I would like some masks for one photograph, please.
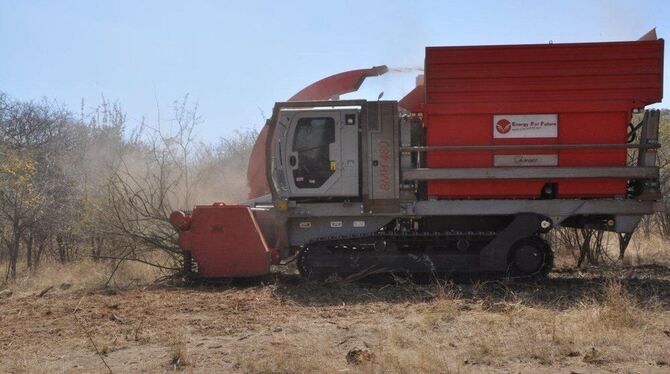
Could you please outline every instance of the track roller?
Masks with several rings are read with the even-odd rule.
[[[553,252],[547,242],[538,236],[521,239],[515,243],[509,253],[508,260],[508,276],[513,277],[534,278],[547,276],[553,265]]]

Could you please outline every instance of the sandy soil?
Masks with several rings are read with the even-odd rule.
[[[434,282],[420,286],[403,280],[349,284],[322,284],[306,282],[295,275],[278,273],[266,278],[233,284],[185,286],[154,285],[120,290],[80,291],[57,285],[42,296],[37,293],[18,293],[0,298],[0,372],[108,372],[107,364],[112,372],[161,372],[181,369],[187,372],[549,372],[581,373],[604,372],[670,372],[670,267],[649,265],[606,271],[555,271],[549,279],[536,283],[479,282],[460,284]]]

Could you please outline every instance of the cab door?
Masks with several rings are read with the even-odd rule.
[[[286,126],[285,136],[281,146],[282,155],[278,155],[284,167],[286,197],[353,197],[359,195],[358,134],[358,119],[359,109],[330,109],[316,110],[312,109],[282,110],[280,116]]]

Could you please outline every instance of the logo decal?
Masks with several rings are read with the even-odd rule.
[[[511,122],[506,119],[500,119],[496,124],[496,129],[499,133],[504,134],[508,133],[511,130],[512,126]]]
[[[499,139],[528,138],[558,138],[558,114],[503,114],[501,115],[494,115],[492,123],[493,139]]]

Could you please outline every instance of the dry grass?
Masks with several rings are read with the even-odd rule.
[[[670,242],[658,235],[651,235],[645,236],[642,232],[637,232],[633,236],[626,251],[623,264],[618,261],[619,255],[618,239],[614,233],[605,233],[603,237],[603,242],[607,257],[612,264],[630,266],[636,266],[653,264],[670,265]],[[559,247],[555,248],[556,254],[555,264],[560,267],[574,267],[579,256],[578,248],[563,248]]]
[[[386,320],[376,329],[378,333],[373,350],[376,358],[365,367],[367,372],[382,372],[405,373],[430,372],[442,372],[446,373],[463,371],[463,362],[455,361],[452,354],[454,344],[436,334],[444,329],[431,318],[427,320],[419,313],[408,316],[409,324],[405,326],[394,326],[394,320]]]
[[[628,247],[624,260],[624,264],[636,266],[648,264],[657,264],[670,265],[670,244],[668,240],[656,235],[644,236],[640,233],[635,233]]]
[[[96,290],[102,288],[106,285],[116,288],[126,288],[134,285],[151,283],[161,274],[157,269],[137,262],[125,262],[121,264],[110,280],[114,267],[114,263],[108,262],[97,262],[89,260],[80,261],[66,264],[54,263],[43,264],[36,273],[22,268],[16,278],[4,286],[16,293],[30,293],[39,292],[49,287],[66,290]]]
[[[259,347],[251,354],[240,358],[238,368],[244,372],[257,373],[302,373],[333,372],[340,371],[347,366],[343,365],[343,360],[336,360],[332,359],[339,356],[327,337],[319,334],[312,334],[306,333],[299,339],[289,339],[280,336],[270,342],[267,346]]]
[[[454,288],[432,287],[427,292],[436,296],[429,301],[407,306],[404,314],[390,313],[373,321],[357,332],[352,344],[335,343],[325,334],[275,342],[266,354],[254,357],[243,366],[244,371],[277,373],[351,370],[374,373],[457,372],[477,372],[484,368],[503,368],[511,364],[549,367],[575,361],[580,365],[602,367],[635,362],[662,363],[670,361],[669,345],[656,343],[665,340],[670,319],[670,314],[659,305],[639,305],[619,280],[610,279],[600,286],[594,293],[575,305],[564,310],[525,304],[524,298],[510,291],[495,302],[488,299],[473,300],[462,297]],[[345,361],[343,352],[364,348],[370,352],[369,359],[353,367]],[[475,291],[483,295],[485,286],[475,285]]]
[[[670,359],[670,315],[666,289],[653,288],[670,281],[670,271],[665,271],[643,288],[633,288],[626,278],[595,278],[585,283],[569,274],[543,284],[501,284],[497,282],[455,286],[451,284],[416,285],[412,284],[325,286],[300,282],[290,275],[265,284],[199,289],[131,289],[109,296],[105,293],[92,294],[82,301],[80,319],[90,326],[93,338],[109,347],[105,359],[115,371],[159,371],[179,369],[196,372],[245,372],[260,373],[341,372],[384,373],[513,371],[530,372],[541,369],[638,371],[654,367],[662,369]],[[35,356],[0,364],[0,371],[40,371],[41,358],[54,356],[48,368],[68,371],[75,365],[85,372],[99,370],[101,363],[68,315],[79,297],[51,297],[46,300],[32,297],[12,298],[18,305],[0,303],[7,326],[30,322],[25,329],[0,332],[0,348],[14,347],[3,351],[34,352]],[[27,305],[50,311],[49,318],[64,335],[54,344],[52,330],[41,330],[21,314]],[[647,301],[654,297],[667,299],[665,303]],[[110,319],[111,312],[123,320]],[[9,356],[0,354],[0,362]]]
[[[670,361],[670,266],[650,266],[556,271],[548,281],[538,283],[478,282],[458,285],[437,280],[430,284],[415,284],[398,278],[395,283],[369,283],[321,284],[301,281],[296,275],[283,273],[262,280],[211,286],[182,288],[156,287],[149,289],[128,286],[149,282],[159,273],[130,262],[119,270],[115,278],[116,292],[96,292],[108,279],[109,264],[85,263],[67,266],[51,265],[32,277],[22,276],[12,285],[15,295],[0,300],[0,324],[9,327],[0,329],[0,372],[99,371],[105,369],[71,313],[78,306],[78,320],[87,326],[114,372],[184,370],[191,372],[250,372],[254,373],[337,372],[377,373],[534,371],[664,371]],[[642,244],[628,253],[650,255],[658,243]],[[40,290],[52,285],[56,288],[42,297],[34,297]],[[70,290],[94,290],[85,293],[59,289],[61,284],[71,284]],[[643,257],[642,264],[657,260]]]
[[[23,374],[50,373],[54,370],[47,365],[41,362],[31,355],[19,351],[14,353],[10,359],[3,363],[7,366],[0,365],[4,372],[11,374]]]
[[[510,360],[535,360],[542,365],[549,365],[561,361],[567,357],[582,357],[585,362],[602,364],[611,362],[618,363],[640,360],[651,362],[666,361],[669,357],[663,347],[652,343],[657,339],[663,339],[663,331],[667,326],[670,315],[659,307],[649,306],[641,308],[631,297],[619,281],[610,280],[603,287],[602,294],[563,311],[557,311],[549,308],[531,307],[513,304],[510,309],[500,314],[473,315],[473,338],[469,353],[473,362],[491,365],[504,363]]]
[[[408,305],[404,313],[394,308],[369,321],[343,340],[336,342],[328,334],[309,331],[297,338],[284,337],[273,342],[262,354],[243,359],[242,371],[279,373],[300,372],[336,372],[346,370],[375,373],[454,372],[476,372],[484,368],[503,368],[510,364],[538,366],[564,365],[570,361],[577,361],[579,365],[603,366],[635,362],[660,363],[669,361],[668,345],[653,343],[667,338],[664,334],[670,321],[670,314],[659,306],[650,305],[640,306],[618,280],[608,280],[598,291],[573,307],[563,310],[546,307],[524,305],[524,298],[512,293],[501,296],[502,301],[474,300],[462,297],[453,288],[443,293],[444,287],[430,287],[427,292],[435,295],[430,301]],[[353,349],[369,351],[368,359],[354,366],[345,360],[346,354]]]
[[[169,347],[170,365],[173,369],[178,370],[182,370],[187,366],[191,365],[191,361],[188,352],[187,347],[187,343],[183,332],[175,333],[171,338],[169,342]]]
[[[347,371],[373,373],[404,373],[461,371],[463,365],[459,363],[454,364],[446,346],[436,343],[434,333],[426,333],[433,329],[424,323],[421,315],[413,315],[409,326],[397,327],[397,321],[391,318],[380,319],[372,326],[367,326],[348,336],[333,336],[323,331],[305,331],[297,337],[289,335],[276,337],[267,346],[257,347],[247,354],[240,357],[239,367],[243,372],[264,373],[297,373],[338,372]],[[353,353],[356,358],[351,359]]]

